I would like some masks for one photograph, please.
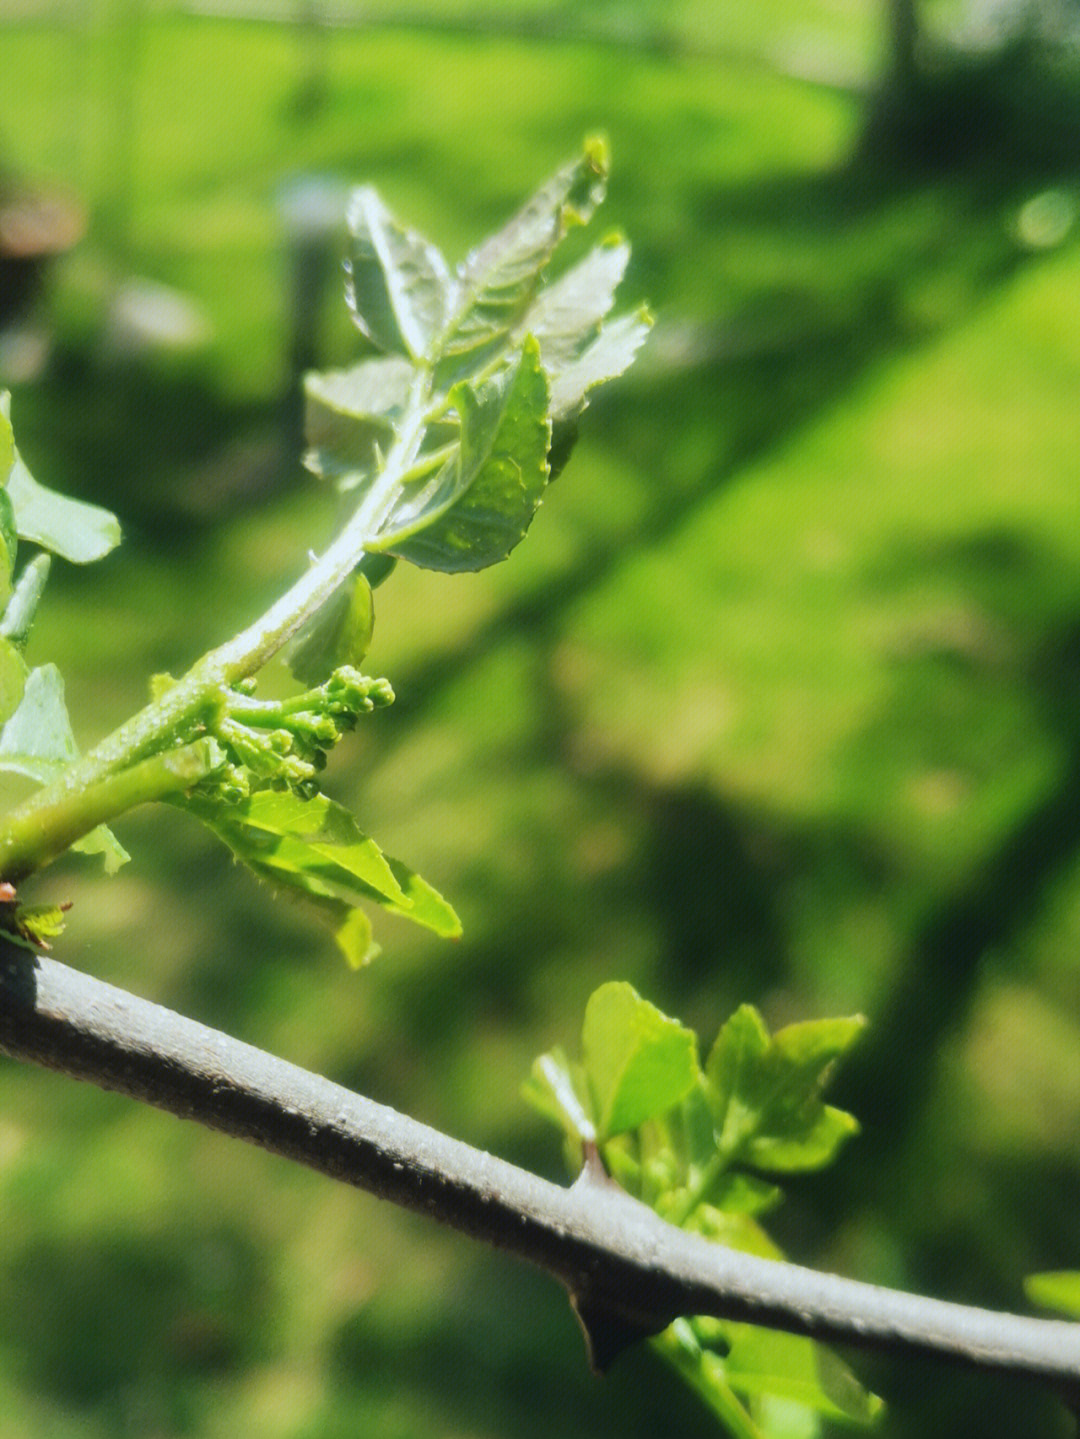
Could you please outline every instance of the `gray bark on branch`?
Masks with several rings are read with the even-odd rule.
[[[0,948],[0,1051],[118,1092],[249,1142],[439,1221],[540,1267],[564,1284],[583,1323],[594,1362],[601,1369],[633,1340],[658,1332],[679,1315],[704,1315],[770,1326],[825,1341],[897,1353],[943,1356],[970,1366],[1046,1380],[1073,1404],[1080,1389],[1080,1325],[995,1313],[894,1291],[726,1249],[671,1226],[607,1180],[594,1162],[570,1189],[550,1183],[267,1053],[53,961],[7,946]]]

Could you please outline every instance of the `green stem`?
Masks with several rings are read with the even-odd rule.
[[[188,789],[224,763],[223,752],[213,739],[205,738],[188,745],[153,756],[85,787],[43,800],[55,786],[40,790],[9,817],[0,840],[0,870],[9,882],[16,882],[60,855],[85,834],[141,803],[162,799]]]
[[[187,674],[64,771],[61,777],[9,812],[0,828],[0,879],[23,877],[61,852],[50,844],[45,854],[36,836],[54,830],[69,836],[63,849],[93,828],[144,798],[135,786],[130,804],[120,803],[124,787],[115,789],[116,804],[101,818],[88,818],[81,829],[72,824],[82,805],[82,796],[110,776],[119,776],[144,759],[188,739],[222,701],[224,690],[253,674],[282,649],[350,576],[362,559],[368,539],[377,535],[391,508],[404,475],[413,467],[428,420],[431,376],[425,368],[418,371],[399,432],[380,473],[350,520],[320,558],[252,625],[196,662]]]

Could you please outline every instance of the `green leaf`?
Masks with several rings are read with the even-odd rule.
[[[343,665],[359,666],[367,652],[373,632],[374,612],[371,588],[363,573],[354,572],[300,632],[290,648],[288,663],[293,675],[304,684],[314,686],[322,684],[334,670]]]
[[[359,329],[383,352],[422,360],[430,355],[433,340],[445,328],[449,315],[453,283],[439,250],[414,232],[399,225],[372,188],[364,187],[353,192],[346,219],[352,238],[347,264],[349,279],[347,296]]]
[[[603,198],[607,173],[607,149],[601,141],[589,141],[582,156],[558,171],[499,232],[482,244],[459,268],[451,321],[438,342],[436,388],[445,390],[458,380],[474,374],[505,347],[531,306],[544,269],[570,224],[585,224]]]
[[[67,906],[53,905],[27,907],[19,905],[15,913],[15,924],[18,931],[30,944],[46,950],[51,948],[50,941],[62,934],[66,922],[64,917]]]
[[[87,855],[101,855],[106,875],[114,875],[122,866],[130,860],[130,855],[107,826],[99,825],[73,844],[71,849]]]
[[[361,832],[350,812],[322,794],[304,801],[291,791],[263,790],[234,806],[197,794],[174,801],[208,825],[258,877],[280,890],[297,892],[310,897],[331,920],[352,962],[360,951],[363,936],[355,924],[348,928],[349,910],[364,901],[372,901],[445,937],[459,937],[460,922],[445,900],[408,867],[382,853],[376,842]]]
[[[742,1006],[723,1028],[706,1062],[707,1092],[716,1119],[718,1146],[728,1157],[766,1170],[786,1172],[817,1168],[831,1160],[840,1144],[859,1128],[853,1117],[825,1106],[821,1095],[834,1063],[852,1046],[866,1024],[861,1017],[820,1021],[788,1026],[771,1039],[759,1014],[751,1006]]]
[[[361,968],[372,962],[381,952],[378,944],[374,941],[370,919],[364,911],[358,908],[350,908],[343,921],[334,932],[334,937],[350,966],[355,969]]]
[[[725,1377],[722,1360],[714,1353],[700,1344],[688,1320],[681,1319],[650,1341],[652,1347],[673,1367],[683,1380],[715,1415],[733,1439],[767,1439],[746,1409],[739,1401]]]
[[[63,680],[55,665],[47,664],[31,671],[26,680],[22,701],[0,732],[0,769],[21,774],[42,783],[50,781],[79,757],[65,702]]]
[[[652,316],[645,307],[634,313],[619,317],[605,326],[594,341],[571,363],[554,376],[551,389],[551,406],[553,419],[559,422],[571,417],[585,407],[589,391],[624,372],[632,362],[652,327]]]
[[[37,483],[17,456],[6,486],[14,509],[18,535],[75,563],[86,563],[101,559],[120,542],[120,528],[115,516],[101,507],[65,497]]]
[[[5,723],[15,712],[23,699],[28,673],[27,667],[17,647],[6,637],[0,636],[0,724]]]
[[[778,1118],[773,1120],[773,1132],[749,1140],[743,1152],[743,1161],[769,1173],[787,1173],[820,1169],[832,1162],[842,1145],[859,1132],[859,1124],[851,1114],[833,1107],[811,1105],[815,1112],[812,1116],[796,1110],[788,1116],[788,1132],[784,1133],[784,1122]]]
[[[14,462],[15,454],[13,431],[10,419],[10,391],[1,391],[0,396],[0,485],[6,484],[7,477]]]
[[[526,533],[548,480],[547,452],[550,441],[547,382],[536,341],[528,337],[512,363],[476,387],[465,383],[456,386],[450,395],[461,420],[460,443],[456,454],[427,482],[405,487],[371,550],[386,551],[424,567],[449,572],[473,571],[503,560]]]
[[[663,1115],[682,1099],[699,1077],[696,1036],[641,998],[629,984],[617,982],[604,985],[589,997],[582,1032],[584,1067],[593,1101],[593,1114],[601,1140],[636,1127],[650,1118]]]
[[[881,1400],[866,1391],[840,1359],[825,1347],[803,1337],[750,1325],[724,1323],[717,1326],[723,1336],[727,1352],[722,1359],[723,1374],[733,1390],[742,1397],[751,1400],[767,1396],[793,1402],[821,1416],[864,1427],[873,1423],[883,1409]]]
[[[1029,1299],[1037,1305],[1080,1319],[1080,1271],[1055,1271],[1032,1274],[1024,1279],[1024,1289]]]
[[[551,375],[556,375],[581,354],[600,332],[600,324],[613,305],[615,291],[623,276],[630,256],[630,247],[620,234],[612,234],[607,237],[582,260],[549,285],[542,287],[521,326],[523,332],[533,334],[539,341],[545,367]]]
[[[305,375],[306,417],[305,432],[309,448],[303,462],[318,477],[337,479],[344,490],[353,487],[362,473],[375,468],[378,453],[384,453],[394,438],[395,428],[406,405],[415,371],[406,359],[394,357],[368,359],[349,369]]]
[[[36,556],[24,568],[0,619],[0,633],[20,648],[24,647],[51,567],[51,557],[44,553]]]
[[[17,552],[17,535],[14,511],[11,499],[6,489],[0,489],[0,607],[6,606],[13,589],[13,575]]]

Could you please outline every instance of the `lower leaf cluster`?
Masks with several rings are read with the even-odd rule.
[[[611,1177],[669,1221],[717,1243],[772,1259],[783,1256],[758,1220],[783,1198],[776,1177],[824,1167],[858,1127],[853,1117],[824,1103],[823,1092],[836,1063],[857,1039],[866,1022],[860,1017],[793,1024],[771,1035],[758,1011],[745,1004],[726,1022],[702,1065],[695,1034],[642,999],[627,983],[613,983],[596,990],[585,1009],[580,1063],[556,1049],[536,1060],[525,1096],[563,1129],[570,1163],[580,1165],[584,1148],[595,1145]],[[748,1439],[791,1433],[815,1434],[825,1418],[868,1424],[881,1408],[836,1357],[811,1340],[700,1316],[679,1321],[652,1342],[733,1435]]]

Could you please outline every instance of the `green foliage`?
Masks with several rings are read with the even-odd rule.
[[[824,1103],[823,1093],[833,1069],[865,1027],[861,1017],[794,1024],[770,1035],[758,1011],[745,1004],[728,1020],[701,1066],[694,1034],[641,998],[627,983],[609,983],[596,990],[585,1009],[580,1064],[556,1049],[538,1058],[524,1090],[528,1099],[564,1130],[571,1164],[580,1164],[584,1145],[597,1144],[607,1170],[621,1185],[669,1221],[732,1247],[775,1259],[782,1255],[755,1217],[781,1200],[773,1176],[818,1169],[832,1161],[842,1143],[858,1130],[853,1117]],[[705,1317],[680,1320],[651,1342],[738,1439],[817,1431],[819,1418],[868,1425],[881,1408],[833,1354],[807,1339]]]
[[[619,237],[610,237],[553,284],[543,287],[547,266],[569,227],[586,223],[603,197],[607,171],[606,149],[592,140],[580,158],[559,170],[509,223],[475,250],[453,274],[434,245],[398,224],[371,189],[358,190],[350,207],[349,302],[360,330],[384,354],[307,382],[308,466],[358,500],[366,551],[398,556],[428,568],[453,572],[479,569],[504,559],[524,535],[550,479],[553,428],[566,425],[586,405],[588,392],[630,365],[652,322],[644,310],[601,328],[627,261],[628,248]]]
[[[588,391],[630,364],[651,323],[645,311],[602,328],[629,253],[622,239],[611,238],[545,290],[547,264],[570,226],[586,223],[604,195],[608,157],[601,142],[593,141],[452,273],[435,246],[398,224],[372,189],[356,190],[349,207],[350,249],[347,298],[359,330],[386,355],[307,382],[309,466],[349,498],[354,508],[337,539],[261,621],[196,664],[184,678],[156,677],[150,705],[83,760],[79,759],[55,666],[27,672],[20,653],[46,574],[36,561],[13,586],[18,540],[25,537],[76,562],[100,558],[118,539],[117,523],[106,512],[53,495],[33,481],[17,456],[5,401],[0,446],[8,486],[0,491],[0,573],[5,601],[0,636],[0,767],[45,786],[0,826],[3,877],[20,879],[70,846],[102,852],[111,871],[128,857],[100,821],[148,799],[166,799],[204,822],[256,876],[326,916],[351,964],[362,965],[376,953],[369,922],[356,907],[367,900],[449,938],[461,932],[448,902],[407,867],[385,855],[344,808],[320,790],[327,753],[361,716],[393,701],[389,683],[359,673],[375,626],[372,591],[399,557],[444,572],[474,571],[503,559],[525,534],[549,481],[553,426],[571,420],[585,405]],[[256,696],[256,671],[282,648],[303,691],[273,702]],[[654,1072],[628,1060],[629,1078],[604,1107],[605,1122],[620,1122],[644,1102]],[[569,452],[563,428],[559,464]]]

